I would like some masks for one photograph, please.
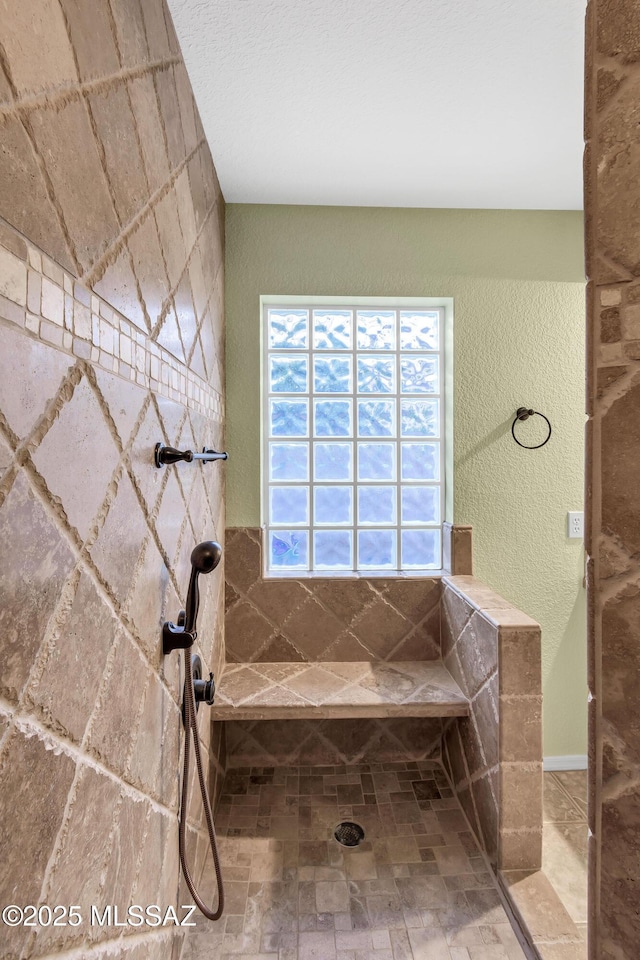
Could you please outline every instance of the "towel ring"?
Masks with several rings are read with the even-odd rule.
[[[543,414],[532,409],[521,407],[518,408],[513,422],[511,428],[513,438],[518,445],[526,449],[538,449],[546,444],[551,437],[552,429],[549,419]],[[532,446],[524,444],[516,437],[515,428],[517,422],[526,420],[530,417],[536,415],[540,417],[548,424],[548,433],[546,437],[541,443]]]

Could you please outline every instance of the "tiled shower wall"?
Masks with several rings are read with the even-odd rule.
[[[0,7],[0,534],[0,778],[0,899],[3,903],[80,905],[84,920],[80,927],[2,928],[3,957],[53,954],[84,941],[83,957],[121,934],[121,928],[88,926],[89,904],[178,903],[177,819],[181,728],[179,654],[161,657],[160,620],[175,617],[186,596],[191,548],[201,539],[224,537],[223,468],[220,463],[155,469],[152,450],[157,441],[189,447],[223,447],[223,202],[166,6],[159,0],[2,0]],[[221,569],[201,579],[200,650],[207,668],[218,670],[224,658]],[[118,956],[171,957],[181,938],[165,928],[127,937]],[[205,838],[200,807],[194,802],[188,836],[192,860],[203,870]],[[201,735],[215,774],[221,744],[201,718]]]
[[[262,531],[258,528],[228,528],[226,532],[226,655],[229,662],[431,660],[440,658],[440,579],[400,577],[271,579],[263,577],[262,552]]]
[[[226,657],[229,662],[407,661],[440,659],[440,580],[433,578],[341,578],[264,579],[261,553],[262,531],[258,528],[229,528],[226,532]],[[442,720],[410,718],[377,720],[360,718],[356,720],[227,721],[226,734],[229,763],[235,766],[274,764],[332,765],[395,760],[399,757],[416,761],[440,756]]]
[[[590,832],[590,886],[589,955],[592,960],[630,960],[637,957],[640,934],[638,891],[640,884],[640,662],[637,628],[640,621],[640,497],[640,254],[640,6],[632,0],[590,0],[587,20],[585,198],[588,289],[588,411],[587,524],[588,578],[591,601],[589,610],[590,768],[589,824]]]
[[[468,819],[491,861],[500,870],[539,870],[541,862],[542,834],[542,729],[541,640],[539,625],[472,576],[457,576],[443,580],[442,619],[442,647],[444,663],[470,701],[470,715],[446,722],[443,753],[445,765]]]

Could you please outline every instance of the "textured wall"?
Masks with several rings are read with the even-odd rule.
[[[587,19],[585,202],[588,277],[588,421],[587,536],[590,593],[590,709],[591,749],[589,819],[590,832],[590,884],[589,955],[594,960],[631,960],[637,956],[640,937],[639,887],[640,883],[640,662],[638,647],[640,615],[640,498],[640,230],[640,7],[632,0],[591,0]]]
[[[161,657],[161,619],[175,616],[184,601],[193,543],[225,530],[221,465],[155,469],[152,458],[156,441],[196,446],[223,443],[222,356],[222,299],[223,203],[167,11],[160,0],[3,0],[0,4],[0,436],[0,586],[2,597],[0,620],[0,902],[81,905],[86,920],[80,927],[2,928],[2,955],[8,957],[53,954],[84,941],[83,958],[123,931],[115,927],[89,929],[89,904],[174,903],[179,899],[177,841],[181,686],[178,656]],[[200,618],[200,649],[206,664],[216,669],[224,657],[221,610],[223,578],[221,570],[205,580]],[[114,953],[156,959],[172,956],[173,931],[144,931]],[[205,849],[201,812],[194,806],[189,836],[192,857],[201,873]],[[205,722],[200,730],[214,770],[223,745]]]
[[[454,296],[455,420],[454,424],[455,522],[474,525],[474,573],[542,625],[546,756],[586,753],[586,633],[582,543],[566,538],[566,510],[581,508],[583,497],[584,379],[584,302],[582,224],[580,213],[565,212],[402,210],[365,208],[275,207],[230,204],[227,208],[226,284],[229,435],[228,523],[233,526],[257,526],[260,520],[259,457],[259,295]],[[517,448],[509,433],[515,409],[523,403],[542,410],[553,422],[553,441],[535,453]],[[531,421],[521,429],[536,429]]]
[[[470,716],[446,723],[443,751],[446,765],[463,808],[491,861],[501,870],[535,870],[540,868],[542,848],[542,736],[540,665],[540,630],[537,624],[473,577],[460,576],[445,579],[442,602],[442,645],[445,664],[471,702]]]

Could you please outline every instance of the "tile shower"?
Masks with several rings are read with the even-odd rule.
[[[160,0],[8,0],[0,28],[0,353],[9,373],[0,380],[0,535],[4,544],[0,574],[7,603],[0,614],[0,890],[3,902],[90,904],[186,903],[177,857],[181,676],[177,657],[162,660],[159,625],[184,603],[192,545],[205,538],[225,539],[223,465],[153,467],[153,448],[158,441],[191,448],[224,446],[223,260],[224,203],[166,4]],[[515,960],[523,955],[491,873],[495,866],[517,878],[539,867],[541,850],[539,627],[472,578],[468,530],[449,530],[450,579],[265,582],[261,577],[259,530],[226,531],[226,651],[223,576],[208,578],[201,601],[199,653],[221,681],[220,704],[243,707],[245,719],[228,720],[222,709],[200,727],[217,811],[229,901],[224,922],[213,929],[201,920],[190,936],[170,928],[122,934],[118,928],[2,928],[3,957],[46,957],[77,949],[76,957],[192,958],[241,956],[275,960]],[[202,811],[193,803],[187,840],[196,878],[213,895]],[[354,851],[336,844],[332,828],[346,818],[363,824],[366,839]],[[572,946],[572,929],[558,928],[556,946]],[[301,701],[305,717],[272,716]],[[449,681],[426,670],[444,660]],[[345,716],[358,694],[361,716]],[[245,671],[232,696],[233,675]]]
[[[445,553],[464,573],[439,579],[391,578],[275,580],[262,577],[261,530],[237,527],[226,531],[226,660],[213,713],[224,730],[226,773],[218,808],[223,856],[232,877],[232,909],[216,940],[222,956],[362,958],[513,958],[526,955],[510,925],[494,879],[494,870],[513,883],[539,874],[542,852],[542,766],[539,626],[471,575],[470,529],[445,530]],[[567,915],[567,928],[533,932],[538,946],[571,958],[581,956],[581,936]],[[332,834],[340,820],[355,821],[365,829],[365,844],[352,851],[340,847]],[[441,661],[454,688],[436,672]]]

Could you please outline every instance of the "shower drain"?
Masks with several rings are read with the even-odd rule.
[[[346,821],[339,824],[334,831],[334,837],[340,844],[351,847],[358,846],[365,836],[363,828],[359,825],[353,822]]]

